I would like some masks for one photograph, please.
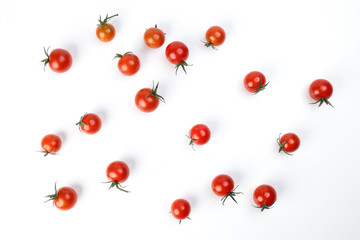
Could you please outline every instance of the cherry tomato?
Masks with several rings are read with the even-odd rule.
[[[49,154],[53,154],[57,153],[60,149],[62,145],[62,141],[61,141],[60,137],[54,134],[49,134],[45,136],[44,136],[41,142],[41,146],[43,150],[44,156],[46,156]]]
[[[235,187],[234,189],[234,183],[233,179],[229,176],[225,174],[220,174],[213,179],[212,184],[212,189],[215,194],[222,197],[221,199],[223,206],[225,201],[228,197],[231,197],[233,201],[234,201],[237,203],[236,199],[234,197],[238,194],[243,193],[241,192],[235,192],[233,191],[237,188]]]
[[[57,191],[56,184],[55,182],[55,194],[45,196],[49,198],[46,202],[52,200],[54,204],[58,209],[63,210],[68,210],[74,207],[77,201],[77,195],[76,191],[72,188],[68,187],[63,187],[58,190]]]
[[[81,117],[80,120],[76,125],[80,125],[79,126],[80,131],[89,134],[93,134],[97,133],[100,129],[102,125],[102,122],[99,116],[95,114],[91,113],[87,113]]]
[[[119,71],[125,75],[129,76],[133,75],[139,71],[140,67],[140,61],[138,57],[130,52],[126,52],[124,55],[118,54],[116,54],[115,58],[120,58],[118,62],[118,67]]]
[[[204,124],[197,124],[190,129],[190,131],[189,135],[190,141],[189,145],[193,146],[194,144],[199,145],[203,145],[207,143],[210,139],[211,135],[210,129]]]
[[[157,94],[157,91],[159,83],[157,83],[157,85],[151,89],[150,88],[146,88],[139,90],[135,97],[135,103],[138,109],[144,112],[151,112],[155,110],[158,106],[159,104],[159,100],[165,102],[164,98],[161,96]]]
[[[69,70],[72,65],[72,57],[70,53],[66,50],[58,48],[59,49],[54,49],[50,54],[49,56],[48,52],[49,48],[46,50],[44,47],[44,51],[47,58],[40,61],[44,63],[44,69],[47,64],[49,64],[50,69],[55,72],[60,73],[67,72],[65,71]]]
[[[216,45],[217,46],[222,45],[225,40],[226,36],[225,32],[221,27],[217,26],[211,26],[207,31],[205,35],[207,43],[206,41],[205,46],[207,47],[211,46],[214,50]]]
[[[118,16],[118,14],[113,15],[109,17],[108,14],[107,14],[104,20],[101,19],[101,15],[100,17],[98,21],[99,21],[98,27],[96,29],[96,35],[99,40],[103,42],[108,42],[112,40],[115,37],[116,31],[113,25],[108,23],[108,21],[112,18],[116,16]]]
[[[300,140],[298,136],[296,134],[292,133],[286,133],[286,134],[282,136],[280,135],[277,141],[279,146],[279,152],[283,151],[288,154],[291,155],[290,153],[295,151],[299,148],[300,144]]]
[[[178,199],[174,201],[171,206],[171,213],[174,217],[175,218],[179,220],[179,222],[180,224],[182,220],[187,218],[190,219],[188,216],[189,216],[191,209],[190,203],[187,200],[183,199]]]
[[[176,65],[175,67],[176,71],[175,73],[177,73],[179,67],[181,66],[181,67],[186,74],[186,70],[185,67],[190,65],[186,63],[189,53],[189,51],[186,45],[183,43],[179,41],[174,41],[167,46],[165,53],[167,58],[169,62]]]
[[[120,183],[122,183],[126,181],[128,179],[129,175],[129,168],[127,164],[125,162],[121,161],[114,161],[107,166],[106,173],[107,177],[110,181],[106,183],[111,183],[111,184],[109,188],[115,187],[120,190],[125,192],[129,192],[122,187]]]
[[[330,82],[324,79],[318,79],[314,81],[313,81],[309,87],[309,95],[310,93],[310,97],[317,101],[311,104],[315,104],[319,103],[319,107],[324,103],[333,107],[333,105],[327,100],[332,96],[333,90],[333,88]]]
[[[155,25],[155,27],[150,28],[145,31],[144,36],[144,41],[147,46],[151,48],[159,48],[164,44],[165,40],[165,35],[163,31],[161,29],[157,28],[157,25]]]
[[[261,185],[256,188],[253,194],[253,199],[256,205],[258,205],[254,207],[260,208],[262,212],[264,209],[268,209],[271,208],[277,199],[277,194],[275,190],[272,186],[264,184],[265,185]]]
[[[265,76],[260,72],[256,71],[254,71],[247,74],[244,79],[244,85],[246,89],[247,90],[252,93],[257,93],[260,91],[264,90],[267,85]]]

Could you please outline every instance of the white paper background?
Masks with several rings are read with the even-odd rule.
[[[268,0],[244,1],[103,1],[36,1],[15,0],[0,2],[1,35],[0,54],[0,102],[1,106],[0,143],[0,199],[1,239],[226,239],[360,239],[360,209],[358,138],[360,117],[358,103],[360,48],[360,2],[355,0],[337,1],[306,0],[302,1]],[[44,72],[40,60],[44,58],[42,47],[69,49],[73,57],[73,67],[65,74],[55,74],[48,69]],[[237,196],[238,205],[229,200],[222,206],[219,198],[212,193],[210,186],[212,178],[221,173],[230,174],[244,195]],[[159,92],[166,100],[154,113],[141,113],[134,105],[135,93],[142,88],[152,86],[152,81],[160,81]],[[52,193],[55,180],[60,186],[73,186],[79,194],[78,202],[72,210],[64,212],[44,202],[44,196]],[[105,171],[108,164],[116,160],[127,161],[131,172],[126,184],[129,194],[107,189]],[[164,53],[167,44],[176,40],[183,41],[190,49],[188,74],[174,74],[174,66],[167,61]],[[307,93],[309,84],[317,78],[326,78],[333,84],[334,93],[330,100],[336,108],[310,106],[311,100]],[[271,184],[277,190],[278,199],[273,209],[262,212],[252,207],[252,192],[259,184]],[[132,50],[141,60],[141,70],[132,77],[123,76],[118,70],[114,55]],[[188,145],[187,132],[196,123],[206,123],[213,133],[210,142],[194,151]],[[111,22],[117,30],[116,38],[108,44],[97,40],[95,32],[98,16],[119,13]],[[100,133],[91,136],[80,133],[75,124],[85,112],[96,112],[104,120]],[[270,83],[266,90],[255,96],[243,89],[243,77],[252,70],[262,71]],[[279,133],[296,132],[301,139],[301,146],[293,157],[278,153],[276,141]],[[225,43],[216,51],[201,46],[206,30],[213,25],[221,25],[228,35]],[[44,158],[39,152],[41,138],[49,133],[59,134],[64,142],[59,155]],[[171,202],[179,197],[188,199],[192,206],[191,219],[180,224],[169,214]],[[142,38],[144,31],[156,24],[166,32],[166,43],[159,49],[146,48]]]

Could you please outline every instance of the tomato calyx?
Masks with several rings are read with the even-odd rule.
[[[44,64],[44,71],[45,71],[46,66],[49,62],[49,59],[50,57],[48,52],[50,48],[50,45],[46,50],[45,47],[43,47],[44,51],[45,54],[47,58],[44,59],[39,62],[45,63]]]
[[[238,186],[235,187],[235,188],[223,197],[222,196],[221,201],[223,206],[225,202],[228,197],[230,197],[236,204],[237,202],[235,198],[236,195],[239,194],[243,194],[243,192],[235,192],[235,190]]]
[[[83,123],[83,119],[86,115],[87,114],[86,112],[83,116],[82,115],[79,121],[79,122],[76,123],[77,126],[78,124],[80,132],[82,132],[81,127],[82,126],[87,126],[87,124]]]
[[[264,90],[269,83],[269,82],[264,85],[263,85],[262,81],[263,82],[262,78],[260,76],[260,86],[256,88],[249,88],[250,90],[255,91],[257,91],[253,94],[256,94],[261,91]]]
[[[191,65],[182,60],[179,64],[176,64],[175,69],[176,69],[175,73],[177,76],[177,72],[179,68],[180,67],[181,67],[185,73],[186,75],[187,73],[185,67],[190,66],[192,66],[192,63]]]
[[[55,152],[56,149],[54,149],[50,152],[49,152],[42,150],[40,150],[38,151],[44,154],[44,158],[45,157],[50,154],[53,155],[59,155],[56,153]]]
[[[284,145],[286,144],[287,140],[287,138],[282,144],[281,141],[281,133],[280,133],[278,138],[277,141],[279,148],[279,153],[283,151],[285,153],[288,155],[292,156],[294,155],[284,150]]]
[[[55,183],[55,187],[54,185],[55,192],[56,193],[45,196],[46,198],[50,198],[43,203],[45,203],[49,201],[53,201],[53,205],[54,205],[54,201],[58,196],[58,191],[56,187],[56,181]]]
[[[274,206],[273,205],[275,202],[269,205],[266,205],[266,200],[265,200],[263,205],[261,206],[253,206],[253,207],[261,209],[261,213],[262,212],[266,209],[270,209]]]
[[[189,145],[192,146],[193,150],[195,151],[195,150],[194,146],[196,142],[197,142],[199,141],[194,139],[188,135],[185,136],[188,137],[190,140]]]
[[[215,47],[212,43],[207,41],[206,42],[204,41],[200,41],[205,45],[203,46],[210,47],[215,50],[217,50],[219,49]]]
[[[98,19],[99,23],[98,26],[102,26],[106,24],[107,24],[108,21],[112,18],[118,16],[118,14],[113,15],[109,17],[107,13],[106,16],[104,20],[101,19],[101,16],[99,16],[99,21]]]
[[[115,187],[119,190],[127,193],[130,193],[130,191],[123,189],[126,187],[124,186],[125,187],[121,186],[121,184],[119,182],[114,180],[114,181],[103,182],[106,183],[111,183],[110,187],[107,189],[110,189],[114,187]]]
[[[154,81],[153,84],[152,92],[148,95],[145,97],[149,97],[152,96],[156,98],[165,103],[165,100],[161,95],[157,94],[157,93],[159,82],[157,83],[155,87],[154,86]]]
[[[116,53],[115,58],[114,56],[113,60],[118,58],[121,59],[123,57],[127,54],[131,54],[133,52],[127,51],[129,52],[126,52],[123,54]]]
[[[326,105],[329,105],[334,108],[334,106],[330,103],[328,99],[324,97],[320,97],[318,101],[311,103],[309,104],[315,104],[319,103],[318,107],[319,107],[324,103],[326,103]]]

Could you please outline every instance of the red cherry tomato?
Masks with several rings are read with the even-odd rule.
[[[164,98],[161,96],[157,94],[157,91],[159,83],[157,83],[157,85],[151,89],[150,88],[146,88],[139,90],[135,97],[135,103],[138,109],[144,112],[151,112],[155,110],[158,106],[159,104],[159,100],[165,102]]]
[[[256,205],[258,205],[254,207],[260,208],[262,212],[264,209],[268,209],[271,208],[277,199],[277,194],[275,190],[272,186],[264,184],[265,185],[261,185],[256,188],[253,194],[253,199]]]
[[[145,31],[144,36],[144,41],[147,46],[151,48],[159,48],[164,44],[165,40],[165,35],[163,31],[161,29],[157,28],[157,25],[155,25],[155,27],[150,28]]]
[[[314,81],[313,81],[309,87],[309,95],[310,93],[310,97],[317,101],[311,104],[315,104],[319,103],[319,107],[324,103],[333,107],[333,105],[327,100],[332,96],[333,92],[333,88],[330,82],[324,79],[318,79]]]
[[[282,136],[280,135],[277,141],[278,141],[279,148],[279,152],[283,151],[288,154],[291,155],[290,153],[294,152],[295,151],[299,148],[300,144],[300,139],[296,134],[292,133],[287,133]]]
[[[140,61],[138,57],[130,52],[126,52],[124,55],[118,54],[116,54],[115,58],[120,58],[118,62],[118,68],[121,73],[127,76],[131,76],[138,72],[140,68]]]
[[[98,21],[99,21],[98,27],[96,29],[96,35],[99,40],[103,42],[107,42],[111,41],[115,37],[116,31],[113,25],[108,23],[108,21],[112,18],[116,16],[118,16],[118,14],[113,15],[109,17],[108,14],[107,14],[104,20],[101,19],[101,15],[100,17]]]
[[[119,184],[124,182],[128,179],[130,171],[128,166],[125,162],[121,161],[115,161],[111,163],[107,166],[106,173],[107,177],[110,181],[107,183],[111,183],[109,189],[113,187],[115,187],[120,190],[126,192],[130,192],[126,190]]]
[[[55,194],[45,196],[49,198],[46,202],[52,200],[54,204],[58,209],[63,210],[68,210],[74,207],[77,201],[77,195],[76,191],[72,188],[68,187],[63,187],[58,190],[57,191],[56,184],[55,182]]]
[[[237,203],[236,199],[233,197],[242,192],[235,192],[233,191],[237,188],[235,187],[234,189],[234,183],[233,179],[229,176],[225,174],[220,174],[213,179],[212,184],[212,189],[215,194],[222,197],[221,200],[223,205],[228,197],[231,197],[233,201],[234,201]]]
[[[171,206],[171,213],[174,217],[175,218],[179,220],[179,222],[180,224],[182,220],[186,218],[191,219],[188,217],[191,211],[191,207],[189,202],[187,200],[183,199],[178,199],[174,201]]]
[[[252,93],[257,93],[260,91],[264,90],[267,85],[265,76],[260,72],[256,71],[254,71],[247,74],[244,79],[244,85],[246,89],[247,90]]]
[[[179,41],[174,41],[167,46],[165,53],[167,58],[170,63],[175,64],[176,72],[174,73],[177,73],[179,67],[181,66],[181,67],[186,74],[186,70],[185,67],[190,65],[186,63],[189,53],[189,51],[186,45],[183,43]]]
[[[93,134],[97,133],[100,129],[102,125],[102,122],[99,116],[95,114],[91,113],[87,113],[81,117],[80,120],[76,125],[80,125],[79,126],[80,131],[89,134]]]
[[[49,56],[48,52],[49,48],[46,50],[44,47],[44,51],[47,58],[40,61],[44,63],[44,69],[47,64],[49,64],[50,69],[55,72],[60,73],[67,72],[65,71],[69,70],[72,65],[72,57],[70,53],[67,50],[58,48],[59,49],[54,49],[50,54]]]
[[[209,128],[204,124],[197,124],[191,128],[189,135],[190,141],[189,145],[191,145],[193,146],[194,144],[199,145],[203,145],[207,143],[210,139],[211,135],[211,132]]]
[[[206,41],[205,46],[207,47],[211,46],[214,50],[216,45],[217,46],[222,45],[225,40],[226,36],[225,32],[221,27],[217,26],[211,26],[207,31],[205,35],[207,43]]]
[[[43,150],[44,156],[46,156],[49,154],[53,154],[57,153],[60,149],[62,145],[62,143],[61,138],[54,134],[49,134],[45,136],[44,136],[41,142],[41,146]]]

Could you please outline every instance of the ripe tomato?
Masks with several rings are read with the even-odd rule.
[[[163,31],[161,29],[157,28],[157,25],[155,25],[155,27],[150,28],[145,31],[144,36],[144,41],[147,46],[151,48],[158,48],[162,46],[164,44],[165,40],[165,35]]]
[[[217,49],[214,47],[217,46],[222,45],[225,40],[226,36],[225,32],[221,27],[217,26],[211,26],[207,31],[205,35],[207,43],[206,41],[205,46],[207,47],[211,46],[213,49]]]
[[[317,101],[311,104],[315,104],[319,103],[319,107],[324,103],[333,107],[333,105],[327,100],[332,96],[333,90],[333,88],[330,82],[324,79],[318,79],[314,81],[310,84],[309,91],[310,97]]]
[[[118,14],[113,15],[109,17],[108,14],[107,14],[104,20],[101,19],[101,15],[100,17],[98,21],[99,21],[98,27],[96,29],[96,35],[99,40],[103,42],[108,42],[112,40],[115,37],[116,31],[113,25],[108,23],[108,21],[112,18],[116,16],[118,16]]]
[[[151,112],[155,110],[158,106],[159,104],[159,100],[165,102],[164,98],[161,96],[157,94],[157,91],[159,83],[157,83],[157,85],[151,89],[150,88],[146,88],[139,90],[135,97],[135,103],[138,109],[144,112]]]
[[[296,134],[292,133],[286,133],[285,135],[281,136],[281,133],[277,140],[279,147],[279,152],[284,151],[286,154],[291,155],[290,153],[295,151],[299,148],[300,144],[300,140],[298,136]]]
[[[47,64],[49,64],[50,69],[55,72],[60,73],[67,72],[65,71],[69,70],[72,65],[72,57],[70,53],[66,50],[58,48],[59,49],[54,49],[50,54],[49,56],[48,52],[49,48],[46,50],[44,46],[44,51],[47,58],[43,59],[44,60],[40,61],[44,63],[44,69]]]
[[[188,137],[190,138],[190,141],[189,145],[193,146],[194,144],[199,145],[203,145],[207,143],[210,139],[211,135],[210,129],[204,124],[197,124],[190,129],[190,132]]]
[[[175,73],[177,73],[179,67],[181,66],[184,72],[186,73],[186,71],[185,67],[190,65],[186,63],[189,53],[189,51],[186,45],[183,43],[179,41],[174,41],[167,46],[165,53],[167,58],[169,62],[176,65],[175,67],[176,71]]]
[[[60,149],[62,145],[62,143],[61,138],[54,134],[49,134],[45,136],[44,136],[41,142],[41,146],[43,150],[44,151],[40,151],[46,154],[43,155],[46,156],[49,154],[53,154],[57,153]]]
[[[129,168],[127,164],[125,162],[121,161],[115,161],[111,163],[110,163],[107,168],[106,170],[106,174],[108,178],[110,181],[106,183],[111,183],[110,187],[109,188],[115,187],[120,190],[126,192],[130,192],[122,188],[121,183],[122,183],[126,181],[128,179],[129,175]]]
[[[265,185],[261,185],[256,188],[253,194],[253,199],[256,205],[258,205],[254,207],[260,208],[262,212],[265,209],[269,209],[274,204],[277,199],[277,194],[275,190],[272,186],[264,184]]]
[[[190,203],[187,200],[183,199],[178,199],[174,201],[171,206],[171,213],[174,217],[175,218],[179,220],[179,224],[181,224],[181,221],[186,218],[191,219],[187,216],[189,216],[191,209]]]
[[[234,189],[234,183],[233,179],[229,176],[225,174],[220,174],[213,179],[212,184],[212,189],[215,194],[222,197],[221,199],[223,206],[225,201],[228,197],[230,197],[237,203],[236,199],[234,197],[238,194],[243,193],[241,192],[235,192],[233,191],[237,188],[235,187]]]
[[[76,191],[72,188],[68,187],[64,187],[57,190],[56,186],[56,182],[55,185],[55,194],[45,196],[49,198],[46,202],[52,200],[53,200],[54,205],[59,209],[62,210],[68,210],[74,207],[77,201],[77,195]]]
[[[252,93],[257,93],[260,91],[264,90],[267,85],[265,76],[260,72],[256,71],[254,71],[247,74],[244,79],[244,85],[246,89],[247,90]]]
[[[91,113],[85,113],[80,119],[80,121],[75,125],[79,125],[79,127],[80,131],[81,131],[88,134],[93,134],[97,133],[100,129],[102,125],[102,122],[99,116],[95,114]]]
[[[119,71],[125,75],[129,76],[133,75],[139,71],[140,67],[140,61],[138,57],[130,52],[126,52],[124,55],[118,54],[113,58],[120,58],[118,62],[118,67]]]

